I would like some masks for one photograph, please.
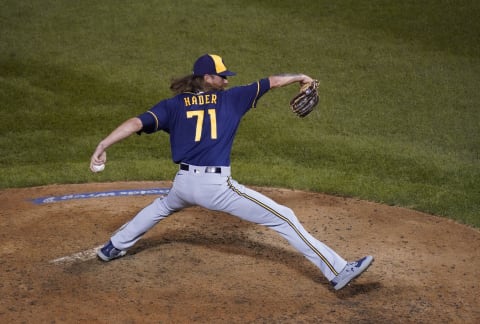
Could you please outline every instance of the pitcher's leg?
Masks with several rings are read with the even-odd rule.
[[[158,198],[139,212],[133,219],[125,224],[111,237],[111,241],[114,247],[121,250],[126,250],[134,245],[143,235],[160,221],[177,211],[190,205],[183,201],[172,188],[167,196],[163,198]]]
[[[230,179],[228,182],[229,190],[224,192],[225,198],[222,210],[245,220],[266,226],[274,230],[284,237],[288,242],[321,270],[324,275],[329,281],[336,277],[345,267],[347,262],[332,249],[309,234],[299,221],[293,211],[289,208],[279,204],[269,198]]]

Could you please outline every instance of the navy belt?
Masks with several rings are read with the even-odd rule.
[[[207,166],[205,167],[204,168],[204,172],[207,173],[214,173],[221,174],[222,170],[221,167]],[[180,163],[180,169],[184,171],[188,171],[190,170],[190,166],[188,164]],[[194,171],[196,171],[195,169]]]

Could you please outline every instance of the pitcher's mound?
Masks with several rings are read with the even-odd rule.
[[[349,261],[371,253],[376,260],[370,269],[349,286],[338,292],[334,291],[316,268],[296,252],[275,232],[222,213],[213,212],[197,207],[186,209],[164,220],[143,237],[126,257],[105,264],[95,258],[95,249],[109,239],[110,235],[156,197],[148,192],[144,195],[90,195],[79,197],[79,193],[94,193],[133,189],[170,188],[170,182],[127,182],[97,184],[61,185],[0,191],[1,218],[0,237],[0,317],[4,323],[74,323],[78,322],[131,323],[321,323],[347,322],[358,323],[480,323],[480,232],[449,220],[405,209],[321,194],[272,188],[254,188],[280,203],[292,208],[307,230]],[[50,196],[66,198],[59,201],[34,204],[31,199]]]

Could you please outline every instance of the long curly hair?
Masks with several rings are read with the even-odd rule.
[[[219,89],[211,85],[204,80],[204,76],[197,76],[192,74],[177,78],[173,78],[171,81],[170,89],[175,95],[183,93],[193,93],[206,92],[214,90],[218,91],[224,88]]]
[[[195,93],[205,91],[205,84],[203,76],[188,75],[181,77],[177,78],[173,78],[171,81],[170,90],[175,94],[179,94],[187,92]]]

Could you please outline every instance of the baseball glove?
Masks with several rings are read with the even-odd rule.
[[[304,84],[301,88],[299,93],[290,101],[290,106],[293,112],[300,117],[304,117],[311,113],[315,106],[317,106],[319,102],[318,85],[319,84],[318,80],[313,80],[313,82]]]

